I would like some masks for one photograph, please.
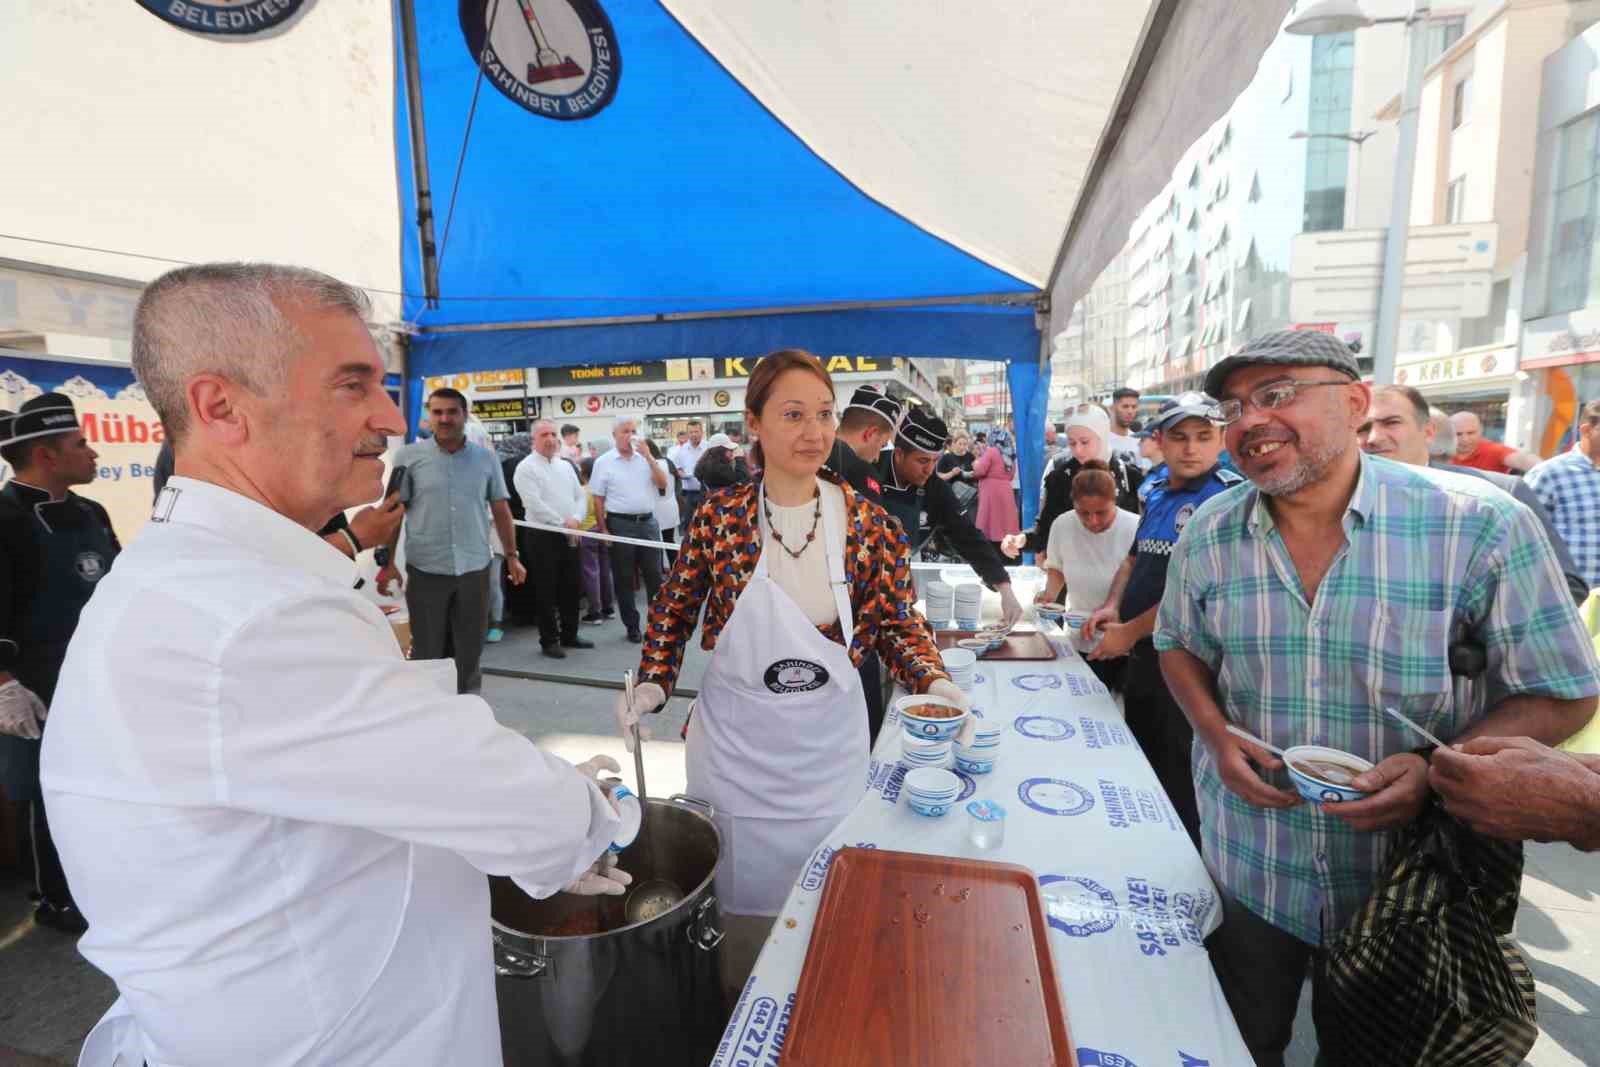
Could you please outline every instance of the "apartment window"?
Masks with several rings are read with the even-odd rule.
[[[1347,134],[1350,129],[1353,82],[1354,34],[1346,33],[1318,35],[1313,39],[1307,129],[1312,134]],[[1343,229],[1350,143],[1339,136],[1315,136],[1306,141],[1306,171],[1303,228],[1306,233]]]
[[[1600,122],[1594,112],[1564,127],[1560,135],[1557,170],[1551,215],[1548,303],[1547,314],[1569,312],[1583,307],[1589,300],[1593,262],[1597,191],[1600,187],[1600,150],[1595,143]]]
[[[1462,176],[1449,183],[1447,187],[1445,222],[1449,224],[1461,223],[1464,218],[1464,206],[1466,177]]]
[[[1452,108],[1452,130],[1457,129],[1469,120],[1471,103],[1471,76],[1459,80],[1454,86]]]
[[[1455,16],[1441,19],[1430,20],[1427,26],[1428,38],[1427,63],[1431,65],[1435,61],[1453,46],[1463,35],[1465,24],[1465,16]]]

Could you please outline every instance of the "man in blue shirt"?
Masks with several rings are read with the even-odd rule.
[[[467,404],[462,393],[444,387],[428,396],[428,414],[435,437],[408,445],[397,453],[395,464],[406,469],[399,500],[405,505],[406,597],[410,618],[413,659],[439,659],[451,648],[457,672],[458,692],[471,693],[481,690],[480,659],[487,627],[490,562],[489,513],[505,549],[507,577],[515,586],[523,583],[527,573],[519,558],[502,466],[494,452],[466,440]],[[385,593],[398,574],[392,561],[378,573],[378,590]],[[389,557],[394,560],[392,540]]]
[[[1219,463],[1223,442],[1215,401],[1202,393],[1188,393],[1166,402],[1149,425],[1162,449],[1165,475],[1152,474],[1145,484],[1155,483],[1148,494],[1132,552],[1115,574],[1106,602],[1084,624],[1085,637],[1100,641],[1087,655],[1092,661],[1128,657],[1124,689],[1125,717],[1192,840],[1199,845],[1199,821],[1190,763],[1193,729],[1165,685],[1152,639],[1158,609],[1165,589],[1168,561],[1186,523],[1204,501],[1243,480],[1241,476]]]

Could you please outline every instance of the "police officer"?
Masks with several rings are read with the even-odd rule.
[[[1118,569],[1105,603],[1091,615],[1083,627],[1086,639],[1099,641],[1087,655],[1094,662],[1128,656],[1123,691],[1127,721],[1197,848],[1199,823],[1190,763],[1193,734],[1190,724],[1164,684],[1152,638],[1158,608],[1164,592],[1170,554],[1188,520],[1206,500],[1243,481],[1243,477],[1218,462],[1224,442],[1216,402],[1202,393],[1187,393],[1166,402],[1150,424],[1166,464],[1165,477],[1157,477],[1147,497],[1132,552]]]
[[[949,436],[945,423],[924,406],[911,406],[901,420],[894,439],[894,449],[881,453],[876,469],[885,509],[899,521],[915,549],[919,546],[922,513],[926,511],[930,527],[941,529],[960,557],[974,569],[982,581],[1001,596],[1002,622],[1009,627],[1022,615],[1022,608],[1012,590],[1001,556],[983,534],[963,513],[948,482],[932,477]]]
[[[84,606],[121,549],[103,506],[70,492],[70,487],[93,481],[98,457],[84,437],[69,397],[49,392],[26,402],[15,415],[0,412],[0,455],[13,469],[13,478],[0,492],[0,735],[0,786],[28,810],[38,899],[34,917],[39,924],[71,933],[82,933],[87,926],[75,906],[50,834],[38,778],[40,739],[67,647]]]

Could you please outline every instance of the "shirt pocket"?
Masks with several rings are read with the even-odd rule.
[[[1448,660],[1453,614],[1450,610],[1432,610],[1380,604],[1374,618],[1374,660],[1369,671],[1368,688],[1377,709],[1391,706],[1424,725],[1449,711],[1452,703],[1452,682]]]

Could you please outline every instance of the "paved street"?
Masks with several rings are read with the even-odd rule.
[[[1516,933],[1538,980],[1541,1038],[1527,1062],[1538,1067],[1600,1066],[1600,856],[1579,854],[1567,846],[1530,846]],[[33,926],[20,882],[0,878],[0,1067],[47,1067],[74,1063],[81,1040],[115,995],[109,982],[80,958],[70,938]],[[573,762],[604,752],[617,758],[632,779],[631,759],[615,737],[611,709],[615,689],[490,675],[484,691],[500,720]],[[617,683],[623,667],[637,663],[637,647],[624,642],[620,624],[583,628],[601,647],[558,662],[540,657],[534,631],[519,630],[489,652],[485,661],[492,669],[547,674],[567,673],[597,683]],[[685,719],[686,701],[676,699],[655,725],[656,740],[646,746],[646,778],[651,794],[669,794],[684,789],[683,748],[678,733]],[[1309,1033],[1308,999],[1288,1063],[1295,1067],[1312,1067],[1315,1052]],[[705,657],[695,650],[685,673],[685,685],[697,683]]]

